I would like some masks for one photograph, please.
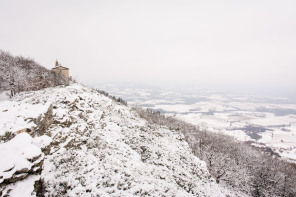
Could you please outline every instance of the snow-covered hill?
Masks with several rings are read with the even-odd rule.
[[[12,99],[0,102],[0,134],[1,138],[0,151],[0,183],[2,195],[21,196],[41,195],[50,196],[224,196],[228,195],[235,196],[235,194],[215,183],[214,179],[210,176],[205,163],[193,155],[187,143],[178,131],[155,125],[150,125],[136,114],[131,108],[121,105],[91,89],[78,84],[73,84],[66,87],[49,88],[37,91],[20,93]]]

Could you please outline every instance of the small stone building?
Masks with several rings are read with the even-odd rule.
[[[58,63],[58,62],[57,60],[54,68],[52,68],[52,72],[53,71],[57,74],[62,74],[68,82],[69,80],[69,68],[68,68],[61,66],[62,65]]]

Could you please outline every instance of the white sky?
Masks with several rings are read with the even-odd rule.
[[[289,0],[222,0],[178,0],[136,0],[132,1],[118,0],[92,0],[87,1],[75,0],[52,0],[48,1],[34,0],[0,0],[0,48],[10,52],[14,55],[21,55],[33,58],[42,65],[48,68],[53,67],[57,57],[62,65],[70,68],[70,74],[77,77],[81,81],[90,84],[100,83],[108,81],[127,81],[135,83],[158,84],[182,84],[190,86],[234,87],[239,88],[261,88],[278,89],[295,92],[296,78],[296,0]]]

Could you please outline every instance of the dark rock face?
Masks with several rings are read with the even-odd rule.
[[[53,113],[52,115],[53,109],[53,105],[50,105],[50,106],[47,111],[44,115],[44,117],[40,116],[36,119],[34,121],[37,126],[35,129],[35,133],[32,135],[36,136],[35,135],[39,136],[44,135],[45,132],[53,122]]]
[[[10,178],[5,180],[5,182],[14,183],[18,181],[22,180],[28,176],[28,173],[24,173],[22,174],[14,175]]]
[[[44,181],[43,179],[39,179],[39,180],[35,182],[34,187],[34,191],[36,192],[36,196],[39,197],[44,197],[45,195],[44,196],[46,189],[45,191]]]

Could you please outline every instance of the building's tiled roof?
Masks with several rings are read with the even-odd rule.
[[[56,67],[52,68],[52,69],[65,70],[69,70],[69,68],[61,66]]]

